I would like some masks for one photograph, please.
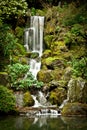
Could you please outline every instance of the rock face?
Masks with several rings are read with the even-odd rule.
[[[69,103],[64,106],[62,112],[60,113],[64,116],[78,115],[87,115],[87,104],[77,103]]]
[[[68,86],[68,96],[67,94],[69,101],[70,102],[76,102],[83,103],[87,103],[87,83],[81,78],[73,78],[69,81]]]
[[[15,91],[15,95],[14,93],[16,100],[16,107],[20,107],[19,108],[27,106],[33,106],[34,105],[34,101],[29,91],[25,92],[25,93],[21,91],[17,91],[16,93]]]

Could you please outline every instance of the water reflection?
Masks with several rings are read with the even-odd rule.
[[[23,117],[19,116],[20,117],[7,116],[9,117],[0,117],[0,130],[87,130],[87,118],[85,117],[55,117],[43,116],[32,118],[27,117]]]

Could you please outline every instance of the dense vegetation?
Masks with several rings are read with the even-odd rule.
[[[7,112],[11,110],[14,110],[14,105],[15,103],[14,98],[12,94],[7,88],[15,90],[25,90],[23,91],[29,90],[32,88],[39,88],[43,86],[43,83],[36,80],[34,78],[30,72],[27,71],[29,71],[29,67],[27,63],[28,57],[29,59],[29,54],[27,54],[23,44],[23,40],[24,28],[28,26],[29,26],[28,20],[31,15],[39,15],[43,16],[43,14],[46,18],[45,21],[46,21],[45,25],[44,34],[45,35],[44,40],[45,47],[44,52],[42,58],[42,69],[45,70],[49,69],[52,70],[51,75],[50,75],[48,71],[47,78],[45,74],[40,73],[42,77],[44,74],[44,81],[40,76],[39,80],[44,82],[48,80],[48,82],[50,82],[49,77],[50,77],[51,81],[55,79],[59,81],[61,76],[63,80],[64,69],[68,67],[72,67],[72,77],[81,77],[87,82],[87,47],[87,5],[86,0],[60,0],[62,1],[56,0],[18,0],[0,0],[0,72],[1,70],[0,75],[1,75],[5,72],[7,73],[8,77],[7,83],[5,87],[1,85],[0,88],[0,111],[4,111]],[[66,92],[64,89],[67,89],[65,85],[64,87],[65,88],[59,89],[60,88],[55,89],[53,93],[51,91],[51,95],[50,99],[53,103],[57,102],[57,104],[61,104],[58,100],[58,96],[59,94],[62,101],[63,101],[66,96]],[[66,85],[66,81],[62,81],[58,83],[58,84],[62,82],[62,84]],[[62,90],[65,95],[60,94]],[[50,85],[46,84],[50,90]],[[6,107],[4,102],[8,102]],[[27,76],[28,77],[24,78],[26,74],[27,72]],[[5,101],[2,99],[6,98],[6,100]],[[56,100],[54,102],[54,96]],[[2,76],[1,77],[0,81],[1,79],[2,81]],[[64,97],[63,100],[61,97]],[[54,64],[57,63],[57,65]]]

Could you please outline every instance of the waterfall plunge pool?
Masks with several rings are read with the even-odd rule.
[[[87,130],[87,117],[55,117],[43,116],[32,118],[31,118],[24,116],[8,116],[4,117],[0,117],[0,130]]]

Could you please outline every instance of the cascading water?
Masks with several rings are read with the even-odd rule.
[[[27,51],[29,52],[29,51],[34,53],[38,53],[40,58],[42,56],[43,48],[43,35],[44,21],[44,17],[40,16],[31,16],[30,21],[30,28],[25,29],[25,37],[24,42],[25,40],[25,45],[24,45]],[[29,70],[33,75],[35,78],[36,79],[38,71],[40,70],[41,62],[42,61],[38,61],[35,59],[30,59],[29,63],[30,67],[30,70]]]
[[[25,45],[24,45],[28,53],[29,52],[34,53],[38,53],[39,57],[40,60],[41,55],[42,57],[43,47],[43,37],[44,21],[44,17],[40,16],[31,16],[30,21],[30,27],[26,29],[25,30]],[[33,99],[34,99],[35,103],[33,107],[41,107],[39,108],[43,107],[42,108],[41,110],[37,112],[37,115],[56,115],[61,114],[57,112],[59,111],[51,109],[51,107],[54,108],[54,106],[53,106],[48,102],[47,101],[45,97],[42,92],[39,91],[38,93],[39,103],[35,95],[32,95]],[[39,61],[34,58],[32,60],[31,58],[29,62],[30,68],[30,70],[29,70],[35,78],[36,80],[37,78],[37,74],[40,69],[41,65],[41,61],[39,60]],[[49,110],[48,108],[49,106]]]

